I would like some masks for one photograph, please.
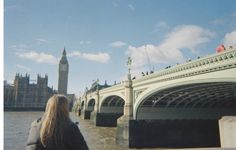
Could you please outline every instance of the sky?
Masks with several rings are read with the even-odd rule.
[[[68,93],[74,93],[78,96],[84,92],[86,87],[90,88],[93,81],[99,79],[99,83],[104,84],[106,80],[108,84],[112,84],[120,82],[125,79],[128,71],[126,63],[129,56],[132,59],[131,74],[137,78],[141,78],[141,72],[152,71],[156,72],[163,69],[167,66],[172,66],[178,63],[183,63],[189,58],[193,60],[199,56],[202,57],[215,53],[215,48],[220,44],[224,44],[226,47],[230,45],[236,45],[236,0],[100,0],[98,1],[92,0],[4,0],[4,7],[4,79],[12,84],[16,73],[25,74],[30,74],[31,83],[36,82],[37,74],[43,75],[48,74],[48,86],[57,90],[58,82],[58,62],[65,47],[69,64]]]

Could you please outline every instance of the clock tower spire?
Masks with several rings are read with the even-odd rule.
[[[66,53],[65,46],[64,48],[61,59],[60,58],[59,66],[58,77],[59,75],[58,80],[58,92],[59,94],[63,94],[66,95],[67,93],[68,78],[69,66],[66,55]]]

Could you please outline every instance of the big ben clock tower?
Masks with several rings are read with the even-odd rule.
[[[66,51],[64,47],[62,58],[61,56],[61,58],[59,64],[59,71],[58,75],[59,73],[58,84],[58,92],[59,94],[63,94],[66,95],[67,93],[68,78],[69,66],[66,55]]]

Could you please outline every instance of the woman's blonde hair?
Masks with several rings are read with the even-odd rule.
[[[63,95],[56,94],[49,98],[49,99],[47,103],[46,108],[44,115],[42,119],[42,125],[40,131],[40,140],[44,147],[46,147],[48,143],[47,142],[52,140],[56,145],[60,145],[62,143],[63,137],[63,129],[68,121],[70,121],[69,114],[68,102],[67,98]]]

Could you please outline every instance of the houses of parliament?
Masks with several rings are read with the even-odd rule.
[[[7,81],[4,81],[4,109],[11,109],[22,108],[23,110],[28,108],[33,110],[36,109],[44,109],[48,99],[54,94],[59,93],[59,94],[63,94],[67,96],[71,105],[75,99],[75,95],[73,94],[67,94],[68,77],[69,67],[68,60],[67,62],[66,51],[64,47],[62,58],[61,56],[61,58],[59,63],[58,76],[58,91],[54,90],[53,87],[48,87],[48,77],[46,74],[43,78],[41,75],[37,75],[37,82],[35,83],[30,83],[30,75],[26,74],[24,77],[22,74],[17,73],[15,76],[14,83],[12,84],[8,84]]]

